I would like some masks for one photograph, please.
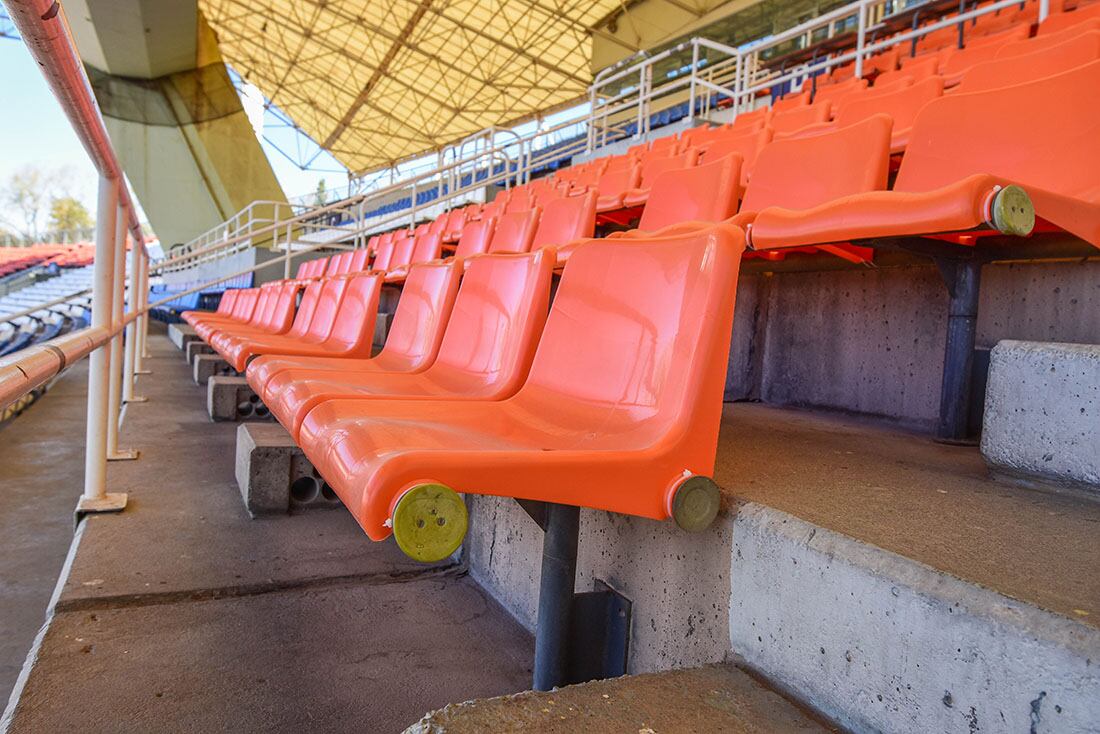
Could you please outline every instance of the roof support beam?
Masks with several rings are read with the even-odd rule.
[[[417,25],[431,6],[433,0],[421,0],[416,9],[403,27],[396,40],[392,44],[352,104],[345,113],[336,127],[320,146],[326,149],[330,148],[353,121],[355,116],[364,104],[375,87],[388,71],[389,66],[411,36]]]

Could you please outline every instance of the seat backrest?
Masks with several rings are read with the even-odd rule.
[[[330,334],[325,340],[325,345],[339,349],[345,356],[370,357],[381,291],[384,278],[380,273],[360,273],[346,279],[346,291],[337,309]]]
[[[977,64],[995,58],[1002,47],[1008,43],[1028,38],[1029,27],[1021,25],[999,33],[969,41],[964,49],[957,49],[946,55],[941,65],[941,73],[949,75],[962,73]]]
[[[1100,30],[1093,30],[1055,45],[1046,46],[1034,52],[1017,55],[999,56],[995,59],[978,64],[968,70],[960,83],[956,88],[956,92],[975,92],[1022,83],[1061,73],[1083,65],[1100,58]]]
[[[875,81],[874,87],[881,88],[895,83],[902,79],[908,78],[915,82],[939,73],[941,58],[939,54],[926,54],[916,57],[903,57],[902,66],[898,71],[886,72],[878,76]]]
[[[353,251],[348,270],[349,273],[357,273],[362,272],[366,269],[371,250],[368,246]]]
[[[480,220],[467,222],[462,229],[454,255],[460,259],[476,254],[487,252],[497,221],[495,217],[488,217]]]
[[[690,148],[682,153],[674,155],[656,156],[649,156],[641,166],[640,177],[640,188],[650,188],[658,176],[666,171],[694,166],[698,161],[700,151],[696,148]]]
[[[1071,11],[1051,15],[1038,25],[1037,35],[1041,36],[1063,31],[1100,17],[1100,4],[1092,3]]]
[[[344,275],[351,272],[351,262],[354,252],[352,251],[348,251],[337,255],[338,260],[336,270],[336,275]]]
[[[550,290],[555,258],[550,252],[537,251],[529,253],[489,255],[472,260],[460,284],[436,360],[429,369],[429,374],[445,373],[450,388],[461,392],[464,386],[483,389],[491,384],[499,395],[506,396],[516,392],[525,379],[549,308]]]
[[[883,114],[819,135],[772,140],[760,154],[741,205],[742,212],[758,212],[769,205],[796,209],[810,208],[843,196],[886,188],[889,166],[892,119]]]
[[[811,125],[829,121],[831,115],[832,103],[828,100],[812,105],[798,107],[775,113],[770,117],[769,124],[774,132],[793,132]]]
[[[910,86],[897,86],[896,91],[880,92],[872,95],[869,89],[866,96],[851,97],[839,110],[836,119],[837,125],[843,127],[882,113],[888,114],[893,118],[895,131],[907,129],[911,127],[921,109],[932,100],[943,95],[943,77],[930,77]]]
[[[997,59],[1033,53],[1054,46],[1060,45],[1090,32],[1100,30],[1100,17],[1094,17],[1078,24],[1056,32],[1036,36],[1032,38],[1008,43],[998,49]]]
[[[446,224],[443,231],[445,241],[454,241],[458,239],[467,220],[469,213],[469,207],[453,209],[446,214]]]
[[[395,241],[394,249],[387,270],[392,270],[406,266],[411,263],[413,252],[416,246],[417,236],[411,236]]]
[[[296,277],[299,279],[303,279],[309,277],[309,262],[301,262],[298,267],[296,273]]]
[[[596,216],[596,194],[592,190],[582,195],[557,198],[549,201],[544,208],[530,245],[532,251],[548,246],[559,246],[575,240],[594,236]]]
[[[846,101],[853,96],[868,88],[868,80],[864,78],[853,78],[846,81],[820,87],[814,92],[813,103],[817,105],[825,101],[831,101],[835,105],[839,105]]]
[[[325,276],[331,276],[339,274],[337,271],[339,266],[339,255],[332,255],[327,258],[325,268],[322,273]]]
[[[667,135],[655,139],[651,141],[649,151],[651,153],[665,151],[673,153],[681,148],[681,142],[677,135]]]
[[[410,263],[419,263],[437,259],[442,256],[442,235],[439,233],[426,232],[416,237],[415,245],[410,257]]]
[[[639,230],[655,231],[670,225],[688,221],[721,221],[736,214],[740,187],[742,158],[739,154],[733,153],[713,161],[694,167],[667,171],[656,179],[638,225]]]
[[[1100,171],[1100,97],[1082,90],[1100,90],[1100,60],[1069,71],[1022,84],[966,94],[947,95],[928,104],[918,117],[894,186],[897,191],[928,191],[976,174],[989,174],[1071,197],[1082,197],[1094,201],[1100,199],[1097,171]]]
[[[781,98],[774,101],[771,107],[771,116],[780,113],[810,105],[811,97],[810,89],[799,92],[790,92]]]
[[[373,262],[371,266],[371,270],[382,271],[386,271],[390,269],[390,264],[393,259],[396,247],[393,237],[389,237],[383,235],[378,242]]]
[[[742,157],[742,181],[746,181],[746,176],[752,169],[759,153],[767,143],[771,141],[773,134],[771,128],[764,128],[756,132],[744,134],[728,134],[720,138],[713,138],[702,150],[700,162],[704,164],[710,163],[724,158],[732,153],[736,153]]]
[[[413,265],[409,269],[384,347],[378,358],[396,369],[413,370],[425,368],[435,360],[452,310],[462,271],[458,258],[445,261],[438,261]]]
[[[737,228],[722,223],[683,237],[624,240],[593,240],[578,247],[567,262],[526,382],[511,404],[538,424],[568,435],[568,444],[578,451],[661,445],[661,453],[672,457],[669,465],[646,465],[646,472],[668,472],[670,483],[684,472],[712,474],[720,419],[740,256],[744,248],[743,233]],[[664,498],[654,498],[653,516],[667,516]]]
[[[428,230],[429,232],[442,234],[446,228],[448,217],[446,213],[439,216],[430,223]]]
[[[319,281],[315,281],[306,286],[294,317],[293,325],[286,335],[290,338],[302,338],[307,334],[318,305],[324,284]]]
[[[753,132],[759,129],[765,125],[769,116],[772,112],[772,108],[768,106],[762,106],[750,111],[742,112],[738,114],[729,126],[731,130],[739,132]]]
[[[488,247],[488,252],[493,253],[513,252],[529,252],[542,210],[538,206],[530,210],[505,214],[499,218]]]
[[[280,286],[277,298],[272,300],[274,304],[265,325],[271,331],[281,334],[291,327],[295,312],[295,304],[299,292],[301,288],[301,284],[297,282],[288,282]]]
[[[525,187],[523,188],[517,188],[512,190],[512,194],[505,208],[505,213],[519,212],[529,210],[535,206],[535,202],[534,197],[529,189]]]
[[[242,290],[235,303],[233,317],[236,320],[246,322],[250,320],[256,307],[259,296],[259,288],[248,288]]]
[[[329,337],[334,326],[335,317],[347,289],[348,279],[338,278],[334,278],[323,281],[317,304],[307,332],[304,338],[313,342],[322,342]]]
[[[260,287],[260,292],[255,309],[249,322],[252,325],[259,327],[265,327],[270,316],[275,307],[278,296],[278,287],[272,284],[266,284]]]
[[[237,289],[228,289],[222,293],[216,313],[224,315],[232,313],[235,302],[239,292]]]
[[[617,169],[609,169],[600,176],[597,189],[600,196],[617,196],[628,190],[637,188],[640,180],[640,166],[635,163],[625,168]]]

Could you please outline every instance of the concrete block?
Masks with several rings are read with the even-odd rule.
[[[1004,340],[992,349],[980,451],[992,469],[1010,474],[1076,485],[1100,492],[1100,345],[1053,343]]]
[[[1011,598],[757,503],[742,506],[734,523],[729,621],[732,649],[743,662],[852,732],[924,732],[987,731],[1088,732],[1100,721],[1100,630]]]
[[[277,513],[284,514],[293,510],[332,508],[342,506],[335,493],[320,476],[284,428],[276,423],[243,423],[237,429],[235,476],[246,508],[252,516]]]
[[[186,360],[189,365],[193,365],[196,356],[202,354],[211,354],[215,352],[207,343],[197,339],[186,344],[184,348],[185,356]]]
[[[200,339],[196,333],[193,326],[185,323],[175,323],[167,325],[167,333],[170,340],[181,351],[185,350],[187,344]]]
[[[194,359],[192,369],[193,378],[196,384],[205,385],[210,377],[217,375],[235,375],[236,371],[218,354],[197,354]]]
[[[214,421],[233,421],[253,419],[272,420],[270,412],[250,386],[244,376],[214,375],[207,380],[207,408],[210,418]]]

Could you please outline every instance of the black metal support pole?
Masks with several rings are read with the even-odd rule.
[[[566,683],[570,628],[570,620],[576,573],[579,527],[579,507],[548,503],[546,507],[546,517],[536,635],[533,686],[535,690],[546,691]]]
[[[937,436],[947,441],[966,439],[970,399],[973,354],[975,343],[982,261],[975,259],[963,259],[939,264],[950,294],[948,323],[943,376],[941,387],[940,418]]]

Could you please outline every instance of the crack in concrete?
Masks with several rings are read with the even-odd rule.
[[[344,587],[357,585],[375,586],[435,579],[458,579],[467,575],[468,570],[464,564],[454,563],[444,566],[380,573],[354,574],[284,581],[275,581],[240,585],[137,594],[130,594],[78,599],[59,600],[53,610],[54,614],[91,611],[105,611],[171,604],[212,601],[256,596],[287,591],[296,591]]]

